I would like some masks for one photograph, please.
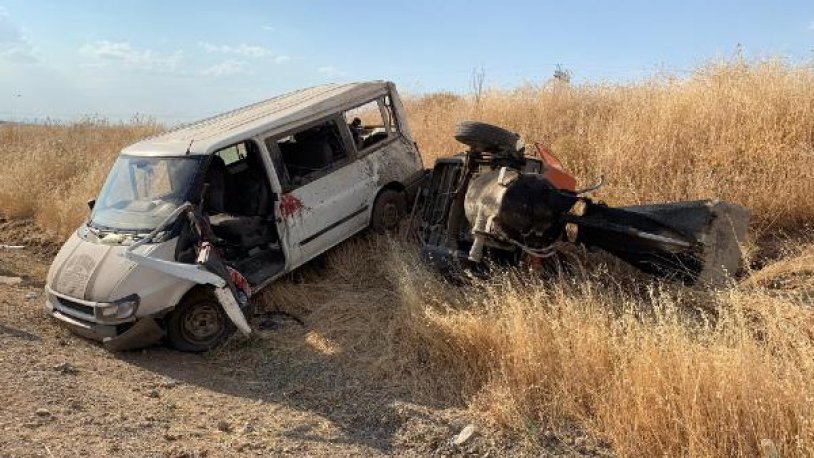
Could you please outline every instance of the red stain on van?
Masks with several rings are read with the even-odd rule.
[[[289,193],[284,193],[281,197],[279,206],[281,215],[283,218],[287,218],[291,216],[295,216],[301,214],[305,207],[301,201],[295,196]]]

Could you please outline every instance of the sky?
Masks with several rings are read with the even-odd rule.
[[[665,1],[471,1],[459,0],[231,1],[115,0],[0,0],[0,120],[74,120],[88,115],[123,121],[137,115],[168,123],[187,122],[303,87],[332,82],[384,79],[394,81],[403,93],[418,94],[439,91],[470,91],[473,72],[483,73],[485,86],[506,88],[550,78],[558,64],[572,73],[575,82],[616,82],[640,79],[661,71],[685,74],[707,60],[732,57],[739,48],[749,58],[784,57],[793,62],[811,62],[814,55],[814,1],[687,0]]]

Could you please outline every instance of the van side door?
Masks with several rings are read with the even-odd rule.
[[[415,144],[410,138],[400,111],[393,102],[398,100],[387,93],[355,106],[344,112],[343,116],[351,131],[358,161],[364,163],[363,167],[371,172],[364,177],[377,192],[382,187],[395,185],[399,189],[406,191],[405,210],[413,203],[408,194],[417,188],[419,179],[423,176],[423,165]],[[369,195],[369,205],[373,208],[378,192]]]
[[[278,205],[278,214],[286,227],[284,243],[289,247],[289,269],[295,268],[366,227],[369,219],[369,207],[368,196],[376,191],[369,178],[370,171],[366,170],[365,163],[357,161],[351,135],[342,115],[334,115],[279,135],[265,138],[265,145],[280,162],[275,165],[282,190]]]

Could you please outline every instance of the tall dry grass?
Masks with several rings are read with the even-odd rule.
[[[585,186],[603,175],[607,177],[607,186],[595,196],[615,204],[717,197],[741,203],[751,209],[759,228],[793,228],[809,222],[814,212],[814,200],[809,198],[814,192],[814,67],[794,66],[778,60],[753,63],[737,60],[705,65],[686,78],[656,76],[642,82],[623,85],[600,84],[568,85],[555,82],[521,87],[511,91],[486,91],[478,97],[435,94],[410,100],[407,104],[412,128],[427,159],[462,151],[452,136],[454,124],[463,119],[477,119],[503,126],[520,133],[527,141],[546,142]]]
[[[573,421],[607,439],[622,456],[684,455],[697,456],[758,455],[761,441],[772,440],[784,455],[810,455],[814,449],[811,378],[814,346],[811,339],[812,315],[798,302],[787,302],[760,292],[729,291],[722,297],[711,297],[703,304],[718,314],[714,323],[699,323],[685,316],[687,303],[655,288],[651,297],[600,290],[590,283],[574,284],[570,282],[553,285],[525,285],[485,295],[482,313],[444,316],[441,322],[456,339],[469,344],[474,336],[484,336],[464,354],[492,355],[482,365],[490,377],[478,399],[480,407],[505,426],[527,429],[529,418],[542,425]],[[635,309],[648,306],[650,317],[638,317]]]
[[[739,60],[705,65],[686,78],[656,76],[643,82],[619,85],[603,84],[570,85],[551,83],[524,86],[511,91],[488,90],[476,97],[441,93],[406,100],[409,122],[428,166],[436,158],[462,150],[452,137],[454,125],[462,119],[477,119],[501,125],[521,133],[527,140],[547,143],[584,185],[605,174],[608,184],[595,197],[615,204],[717,197],[745,204],[754,214],[756,230],[795,229],[809,222],[814,208],[814,132],[814,67],[792,65],[779,60],[750,63]],[[113,124],[101,121],[88,121],[70,125],[0,126],[0,210],[13,216],[33,216],[45,227],[65,236],[87,215],[83,202],[96,194],[115,155],[124,146],[161,129],[152,123]]]
[[[584,267],[558,278],[543,278],[524,272],[506,272],[486,281],[451,288],[401,248],[381,247],[381,241],[352,240],[327,257],[327,270],[305,272],[305,283],[278,282],[265,299],[280,308],[308,308],[309,346],[369,372],[372,379],[407,389],[417,396],[470,405],[482,418],[527,439],[531,447],[550,444],[561,433],[580,428],[606,441],[623,456],[684,455],[711,456],[760,454],[762,441],[769,440],[784,456],[814,455],[814,247],[795,247],[800,238],[788,242],[785,253],[730,289],[714,292],[655,283],[612,264],[579,255]],[[597,197],[616,203],[719,197],[746,204],[753,212],[753,233],[798,232],[814,215],[814,69],[775,61],[752,63],[737,61],[705,65],[688,78],[655,77],[644,82],[621,85],[531,85],[511,91],[487,91],[478,97],[438,94],[406,100],[411,124],[426,161],[461,150],[451,137],[455,121],[480,118],[516,130],[529,140],[547,142],[584,184],[605,173],[610,183]],[[95,195],[118,149],[159,129],[158,125],[83,123],[74,125],[0,126],[0,213],[15,217],[34,217],[42,227],[65,236],[87,215],[84,200]]]
[[[267,307],[290,311],[305,319],[308,331],[303,343],[316,352],[364,373],[398,393],[408,393],[412,402],[465,404],[484,422],[511,432],[526,445],[514,450],[534,454],[538,447],[555,447],[562,452],[581,452],[569,439],[584,432],[607,443],[620,456],[759,456],[770,445],[784,456],[811,456],[814,450],[814,271],[811,267],[814,245],[803,246],[730,289],[711,292],[624,276],[629,273],[622,264],[601,265],[602,258],[583,258],[584,267],[553,278],[522,271],[506,271],[490,279],[453,287],[423,266],[411,248],[358,238],[342,245],[327,257],[325,267],[304,269],[300,282],[280,282],[261,298]]]
[[[103,120],[91,119],[73,124],[48,123],[43,125],[24,125],[8,124],[0,126],[0,214],[14,218],[32,218],[44,229],[64,237],[75,229],[88,215],[87,200],[94,198],[99,191],[113,162],[123,147],[155,133],[162,128],[157,124],[138,120],[128,123],[110,123]]]

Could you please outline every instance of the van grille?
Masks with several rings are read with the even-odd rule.
[[[61,306],[72,311],[80,313],[84,315],[94,316],[95,312],[94,307],[89,306],[85,305],[72,301],[62,298],[57,298]]]

